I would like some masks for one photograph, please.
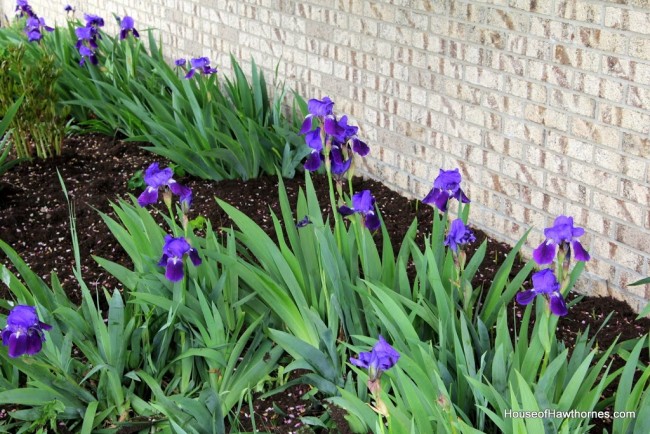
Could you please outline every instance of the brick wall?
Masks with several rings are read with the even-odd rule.
[[[461,167],[467,193],[473,199],[472,223],[498,239],[512,243],[532,225],[529,247],[543,240],[541,230],[560,214],[574,215],[578,225],[586,228],[585,243],[593,254],[580,289],[596,294],[608,294],[627,300],[636,310],[650,298],[650,286],[628,287],[628,283],[650,274],[650,8],[648,0],[395,0],[374,1],[360,0],[304,1],[282,0],[132,0],[71,2],[80,14],[87,11],[108,17],[113,13],[133,15],[138,28],[158,27],[170,58],[207,55],[228,72],[230,51],[246,65],[251,56],[271,74],[279,61],[279,77],[307,98],[330,95],[339,111],[353,115],[373,150],[364,164],[364,172],[407,196],[423,198],[440,168]],[[33,9],[50,22],[64,20],[63,2],[32,0]],[[14,1],[2,0],[7,14],[13,10]]]

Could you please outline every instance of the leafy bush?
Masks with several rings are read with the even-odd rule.
[[[41,158],[47,158],[56,155],[60,155],[67,122],[67,109],[61,105],[56,86],[62,72],[53,55],[44,53],[38,44],[31,44],[29,48],[24,43],[0,45],[0,111],[5,112],[23,94],[24,100],[11,125],[14,131],[10,139],[18,158],[31,158],[36,155]]]
[[[12,148],[10,140],[11,130],[9,130],[9,126],[20,107],[24,98],[21,96],[18,100],[13,103],[6,111],[0,123],[0,175],[3,174],[16,164],[21,161],[19,158],[9,159],[9,155]]]

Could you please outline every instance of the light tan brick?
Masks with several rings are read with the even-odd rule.
[[[638,156],[646,157],[650,156],[650,138],[646,137],[642,137],[637,134],[623,133],[623,137],[622,148],[624,152]]]
[[[574,117],[571,122],[571,133],[580,138],[595,142],[595,143],[605,145],[611,148],[618,149],[620,142],[620,133],[617,129],[604,126],[594,122],[587,121],[583,119]]]
[[[646,134],[650,133],[650,115],[637,111],[618,106],[614,106],[603,104],[601,107],[601,121],[606,124],[618,126]]]
[[[584,71],[599,72],[601,65],[601,56],[596,52],[590,50],[559,44],[554,47],[554,60],[562,65],[578,68]]]
[[[574,89],[588,95],[597,96],[612,102],[622,102],[625,93],[626,85],[621,82],[608,79],[604,79],[596,75],[584,73],[578,73],[575,77]]]
[[[470,83],[481,86],[497,90],[501,88],[500,76],[495,73],[495,71],[486,68],[482,68],[473,66],[465,66],[465,79]]]
[[[571,161],[569,170],[573,178],[582,182],[593,188],[596,188],[610,194],[614,194],[618,192],[618,185],[619,181],[618,177],[608,172],[595,167],[591,164],[586,164],[576,161]]]
[[[524,116],[528,120],[543,125],[547,127],[557,129],[563,131],[567,131],[567,118],[566,114],[553,110],[543,106],[529,104],[525,106]]]
[[[634,37],[630,38],[629,45],[629,55],[637,58],[646,61],[650,60],[650,45],[649,40],[647,36],[641,37]]]
[[[551,105],[571,113],[576,113],[586,117],[592,118],[595,116],[596,104],[596,100],[593,98],[585,97],[584,95],[562,91],[554,89],[550,97],[550,101]]]
[[[602,5],[594,4],[590,1],[562,0],[555,1],[555,12],[557,16],[571,20],[584,22],[599,23],[603,13],[602,9],[603,9]]]
[[[608,214],[625,222],[632,223],[636,225],[643,225],[643,210],[637,205],[621,199],[607,195],[602,194],[595,190],[593,193],[591,205],[602,213]]]

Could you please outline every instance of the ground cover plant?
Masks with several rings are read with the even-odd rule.
[[[284,123],[301,145],[274,155],[290,156],[291,164],[264,168],[287,176],[305,156],[303,182],[291,184],[279,176],[257,196],[277,196],[274,209],[261,208],[261,198],[234,206],[208,187],[199,195],[199,178],[186,183],[183,171],[203,177],[202,165],[244,178],[261,172],[224,153],[201,155],[200,162],[177,158],[175,141],[162,153],[177,163],[173,168],[152,154],[139,151],[132,172],[114,169],[123,179],[121,192],[104,183],[95,187],[112,200],[100,211],[85,209],[101,219],[102,226],[80,225],[80,208],[87,199],[68,192],[77,190],[58,171],[54,179],[62,197],[57,216],[67,222],[70,252],[60,271],[72,270],[72,279],[33,270],[7,242],[0,242],[6,260],[0,271],[8,295],[0,302],[3,347],[0,352],[0,405],[4,406],[0,428],[8,432],[235,432],[280,430],[374,432],[591,432],[599,418],[585,412],[611,411],[629,412],[606,427],[612,432],[648,433],[650,411],[647,321],[631,339],[614,339],[601,346],[589,328],[570,341],[557,334],[558,325],[581,301],[568,295],[590,256],[579,241],[583,231],[570,216],[558,216],[527,262],[518,254],[527,241],[526,235],[494,266],[485,237],[471,229],[471,199],[463,191],[460,170],[442,167],[429,193],[414,210],[421,217],[425,208],[430,219],[405,219],[401,208],[391,233],[378,192],[353,177],[356,161],[372,151],[350,119],[336,112],[334,100],[325,97],[298,103],[298,117]],[[132,19],[121,17],[121,33],[113,39],[101,33],[103,19],[87,14],[84,26],[67,28],[78,58],[60,65],[72,74],[90,74],[85,87],[111,106],[112,119],[93,119],[88,97],[63,100],[77,107],[91,129],[127,135],[126,142],[98,137],[95,153],[113,150],[117,167],[127,144],[139,139],[159,140],[160,130],[144,133],[154,111],[166,119],[160,123],[200,128],[202,105],[209,106],[216,83],[214,69],[205,57],[158,67],[168,79],[162,89],[155,67],[142,87],[129,90],[146,97],[162,92],[155,108],[142,104],[126,116],[115,104],[129,105],[124,90],[134,55],[153,59],[135,40],[139,34]],[[249,145],[263,153],[264,140],[249,131],[269,130],[281,135],[256,108],[262,91],[245,83],[241,80],[226,85],[228,100],[248,109],[246,132],[214,129],[234,141],[249,137]],[[81,233],[89,229],[107,233],[123,256],[93,258],[104,271],[104,284],[88,284]],[[282,428],[275,429],[268,418],[250,417],[262,400],[290,394],[300,395],[290,414],[277,407],[272,413],[283,416]],[[23,0],[17,9],[26,15],[24,33],[33,43],[63,36],[55,29],[50,33]],[[90,176],[71,152],[67,171]],[[512,417],[511,411],[547,411],[542,418]],[[8,186],[6,204],[17,204],[20,185]],[[211,202],[216,217],[198,214],[199,202]],[[22,173],[58,166],[41,162]],[[175,95],[197,103],[175,105]],[[126,179],[133,185],[133,195],[124,191]],[[240,197],[243,184],[233,186]],[[488,279],[480,275],[493,267]]]

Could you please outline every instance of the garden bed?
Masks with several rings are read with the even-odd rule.
[[[36,273],[47,280],[51,270],[57,273],[71,299],[80,301],[79,287],[72,273],[73,257],[69,228],[69,212],[57,175],[59,171],[74,202],[81,252],[83,277],[91,288],[121,288],[120,284],[93,261],[92,254],[129,266],[129,260],[105,226],[97,211],[111,213],[110,202],[129,195],[139,195],[141,188],[129,190],[128,183],[135,172],[146,168],[151,162],[164,160],[142,150],[135,144],[104,136],[90,135],[67,138],[62,156],[18,166],[0,178],[0,238],[15,248]],[[279,213],[276,177],[264,176],[253,180],[211,182],[188,176],[180,180],[193,189],[194,199],[191,217],[201,215],[210,220],[214,227],[228,227],[233,223],[212,197],[219,197],[248,215],[270,235],[274,232],[269,210]],[[598,336],[599,348],[607,348],[618,335],[623,340],[641,336],[650,329],[650,320],[635,321],[636,314],[624,303],[611,298],[585,298],[569,310],[569,314],[559,320],[558,335],[570,348],[577,334],[589,326],[591,334],[600,327],[604,318],[612,311],[617,312]],[[376,181],[355,178],[354,191],[369,189],[375,196],[394,247],[398,247],[413,218],[418,218],[422,232],[416,238],[421,245],[427,228],[432,228],[432,208],[417,201],[409,201]],[[484,264],[474,280],[473,284],[489,286],[499,265],[512,247],[491,239],[479,230],[475,230],[477,238],[474,249],[487,237],[488,247]],[[269,411],[266,416],[259,415],[259,422],[275,432],[285,432],[295,425],[295,417],[278,416],[275,411]],[[293,406],[289,394],[283,394],[279,408],[289,416],[306,406],[299,398],[306,390],[300,386],[291,392],[297,398]],[[293,179],[284,181],[290,201],[295,202],[299,190],[304,184],[303,176],[299,174]],[[314,184],[319,197],[328,197],[327,178],[315,175]],[[273,407],[270,399],[253,404],[258,409]],[[4,285],[0,290],[0,298],[11,298]],[[512,272],[513,277],[523,264],[516,264]],[[517,316],[521,317],[521,309],[511,306]]]

